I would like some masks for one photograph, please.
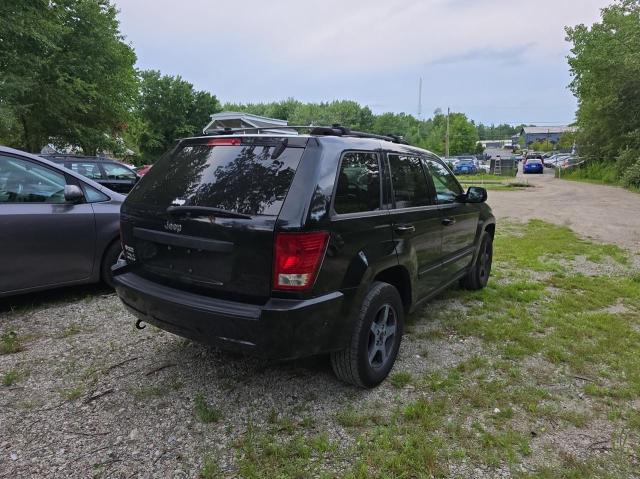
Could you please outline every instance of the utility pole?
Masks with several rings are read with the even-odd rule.
[[[422,77],[420,77],[419,80],[418,100],[418,119],[420,120],[422,119],[421,114],[422,116]]]
[[[449,140],[450,132],[450,124],[449,119],[450,113],[450,109],[449,106],[447,110],[446,123],[446,127],[445,148],[445,158],[449,159],[449,152],[450,138]]]

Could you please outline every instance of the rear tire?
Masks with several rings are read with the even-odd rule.
[[[488,282],[491,270],[493,250],[492,244],[493,240],[491,234],[485,231],[482,236],[479,252],[475,262],[471,269],[467,274],[460,282],[462,287],[469,290],[479,290],[484,288]]]
[[[404,315],[403,304],[398,290],[392,285],[382,282],[373,282],[362,303],[349,345],[345,350],[331,353],[331,361],[334,372],[340,380],[364,388],[373,388],[382,382],[388,375],[395,362],[401,342],[403,331]]]
[[[113,280],[113,276],[111,268],[117,261],[122,251],[121,244],[117,240],[110,244],[103,256],[101,267],[101,280],[107,285],[114,290],[115,285]]]

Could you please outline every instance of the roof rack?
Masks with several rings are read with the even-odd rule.
[[[381,135],[351,130],[338,124],[334,124],[330,126],[298,125],[289,125],[277,127],[272,126],[266,127],[227,128],[212,130],[208,134],[217,135],[225,135],[237,133],[270,133],[279,134],[286,133],[286,130],[309,130],[309,135],[320,136],[332,136],[351,137],[376,139],[401,144],[409,144],[402,136],[393,134]]]

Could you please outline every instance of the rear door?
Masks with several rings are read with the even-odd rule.
[[[129,195],[122,208],[122,231],[126,257],[136,273],[168,286],[231,299],[235,298],[258,303],[263,301],[270,295],[274,231],[275,223],[304,151],[307,138],[248,137],[184,140],[169,154],[157,162]]]
[[[69,204],[64,201],[65,174],[29,159],[0,154],[0,253],[0,262],[2,269],[0,276],[0,293],[88,279],[91,275],[95,250],[95,223],[91,204]]]
[[[439,212],[442,225],[442,273],[446,279],[452,278],[470,265],[474,251],[474,244],[479,218],[479,205],[459,202],[455,200],[464,191],[451,171],[436,156],[430,155],[424,158],[425,170],[433,182],[435,197]]]
[[[394,204],[391,214],[396,249],[400,263],[409,267],[416,286],[415,299],[419,300],[438,287],[441,281],[440,267],[442,226],[440,213],[437,206],[433,201],[423,169],[421,158],[417,155],[394,153],[387,153],[390,171]]]

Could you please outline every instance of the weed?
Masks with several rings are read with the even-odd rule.
[[[0,335],[0,354],[11,354],[19,352],[23,350],[23,347],[21,343],[20,339],[15,331],[9,331]]]
[[[2,381],[3,385],[8,387],[14,385],[19,380],[20,376],[20,374],[15,370],[11,370],[6,373],[5,374]]]
[[[221,419],[222,415],[221,411],[215,408],[208,405],[204,396],[200,393],[201,394],[197,394],[194,400],[194,408],[196,416],[201,422],[206,423],[210,423],[219,421]]]
[[[401,389],[410,384],[412,380],[412,375],[408,372],[399,372],[394,374],[389,377],[390,382],[396,389]]]
[[[200,472],[199,477],[202,479],[214,479],[219,478],[221,473],[220,468],[216,459],[213,456],[209,455],[204,458],[202,470]]]

